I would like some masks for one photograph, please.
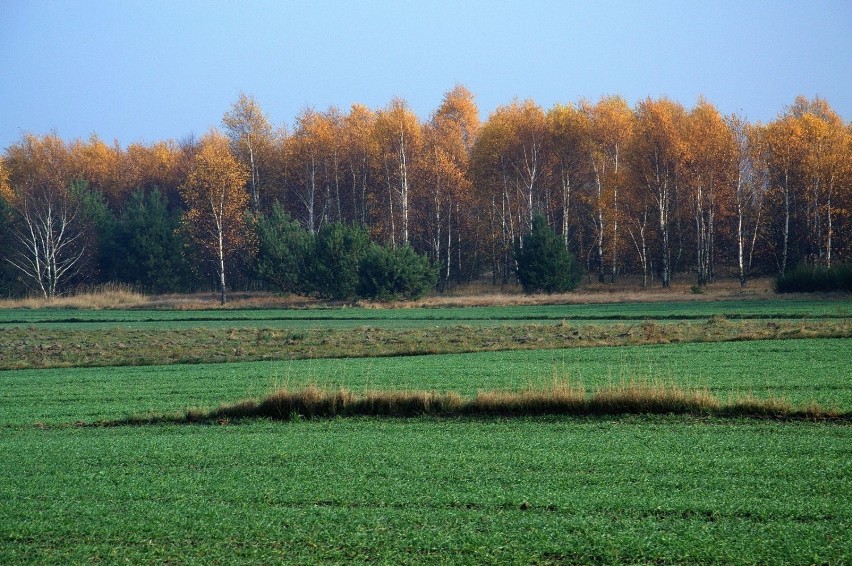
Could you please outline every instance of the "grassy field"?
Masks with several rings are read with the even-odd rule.
[[[511,563],[644,562],[667,563],[852,563],[852,426],[845,422],[791,421],[674,416],[401,419],[360,418],[277,422],[250,420],[208,425],[75,426],[194,407],[207,409],[288,386],[346,387],[359,392],[373,389],[453,391],[468,395],[480,390],[541,388],[567,382],[593,389],[636,379],[710,391],[722,398],[748,394],[852,410],[851,338],[806,338],[820,327],[849,328],[849,301],[786,300],[655,304],[408,309],[337,309],[277,311],[0,311],[0,357],[35,366],[59,347],[87,351],[94,336],[107,356],[110,336],[143,353],[152,365],[0,370],[0,563],[256,563],[260,562]],[[154,336],[184,333],[212,359],[231,334],[238,343],[246,332],[255,342],[318,338],[313,356],[303,360],[176,364]],[[364,336],[435,341],[433,349],[465,334],[480,342],[490,334],[530,349],[348,359],[321,356],[345,345],[344,335],[377,352],[384,342],[364,343]],[[578,344],[557,349],[538,337],[561,333]],[[649,328],[669,343],[635,344],[616,341],[644,337]],[[716,333],[738,341],[705,341]],[[777,336],[757,335],[755,329],[772,330]]]
[[[848,377],[852,339],[804,339],[546,350],[483,352],[463,354],[346,359],[316,359],[185,365],[22,370],[0,373],[0,413],[5,424],[92,422],[102,419],[120,419],[136,414],[176,411],[192,407],[208,408],[245,398],[264,396],[279,387],[298,388],[309,384],[327,388],[346,387],[358,392],[372,389],[453,391],[468,395],[480,390],[512,390],[549,387],[555,382],[581,385],[589,389],[634,380],[672,384],[689,389],[706,389],[723,399],[740,394],[784,398],[799,405],[814,402],[852,412],[852,381]]]
[[[102,429],[0,430],[0,563],[47,562],[57,563],[126,562],[230,563],[345,561],[491,563],[604,562],[847,563],[852,559],[850,477],[852,473],[852,436],[848,427],[807,423],[697,422],[674,418],[599,419],[319,421],[282,424],[260,423],[231,426],[167,426]]]
[[[735,319],[815,319],[852,317],[852,299],[838,298],[827,302],[803,299],[696,302],[591,304],[484,307],[381,309],[365,308],[260,309],[254,310],[194,310],[190,311],[154,310],[0,309],[0,326],[17,325],[47,326],[66,329],[83,328],[151,328],[162,329],[221,326],[232,327],[247,326],[251,327],[264,326],[313,327],[317,325],[348,328],[365,324],[385,328],[403,328],[439,324],[477,324],[549,321],[696,320],[719,316]]]

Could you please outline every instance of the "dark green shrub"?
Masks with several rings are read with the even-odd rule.
[[[775,289],[777,293],[810,292],[822,292],[835,291],[852,292],[852,263],[829,268],[821,267],[811,267],[803,265],[798,266],[784,275],[776,278]]]
[[[359,279],[359,265],[370,243],[369,236],[364,228],[348,226],[338,221],[324,226],[316,235],[308,267],[311,292],[322,298],[339,300],[355,298]]]
[[[13,219],[11,206],[0,196],[0,241],[5,243],[0,249],[0,297],[16,296],[25,293],[26,289],[20,280],[19,273],[10,262],[11,256],[9,255],[14,246],[15,238],[11,228]]]
[[[299,223],[291,218],[280,204],[276,202],[270,214],[259,216],[257,222],[258,252],[256,270],[259,277],[281,291],[287,293],[295,292],[306,293],[310,291],[308,272],[314,243],[312,235],[301,227]]]
[[[181,292],[191,290],[194,283],[193,272],[186,257],[186,247],[179,226],[179,214],[169,211],[166,200],[157,189],[146,191],[139,189],[132,193],[113,228],[114,238],[111,251],[114,255],[113,270],[109,278],[119,281],[134,284],[147,291],[158,293]]]
[[[363,297],[390,300],[402,298],[416,299],[422,296],[437,283],[437,268],[431,265],[427,257],[418,254],[408,245],[395,248],[390,248],[372,244],[367,251],[360,263],[358,295]]]
[[[75,181],[72,185],[72,191],[80,201],[80,217],[85,229],[86,246],[88,251],[87,257],[88,265],[83,271],[87,276],[83,279],[89,283],[103,282],[114,278],[114,274],[121,267],[117,262],[115,247],[117,219],[106,203],[103,193],[99,190],[90,188],[86,181]]]
[[[517,265],[517,276],[526,294],[539,292],[554,293],[569,291],[575,288],[580,279],[579,268],[574,258],[565,248],[562,242],[549,225],[543,216],[537,214],[533,220],[531,232],[523,237],[523,242],[516,245],[515,254]]]

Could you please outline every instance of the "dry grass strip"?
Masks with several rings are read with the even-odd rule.
[[[226,423],[251,419],[292,420],[357,417],[378,417],[403,418],[423,416],[444,417],[518,417],[556,415],[577,416],[661,415],[685,415],[705,417],[793,420],[852,421],[852,413],[824,408],[815,403],[799,407],[779,398],[759,398],[748,395],[722,401],[705,389],[687,390],[674,385],[630,382],[601,388],[590,392],[581,387],[559,384],[549,389],[533,389],[518,391],[481,391],[470,398],[451,392],[407,391],[370,391],[355,393],[346,389],[324,390],[313,386],[295,390],[281,389],[260,400],[245,400],[210,410],[192,409],[176,415],[151,415],[95,424],[102,426],[135,424],[178,423]]]
[[[31,296],[19,299],[0,299],[0,308],[9,309],[41,309],[46,308],[57,309],[80,310],[121,309],[142,308],[148,305],[150,298],[129,285],[118,283],[107,283],[89,288],[82,288],[71,294],[58,296],[50,299],[39,296]]]

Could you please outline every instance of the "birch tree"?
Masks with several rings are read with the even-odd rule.
[[[316,233],[322,225],[328,203],[326,199],[328,188],[325,165],[331,133],[326,117],[312,108],[305,108],[297,116],[293,135],[288,139],[292,188],[295,196],[301,205],[302,213],[298,214],[307,230],[312,234]]]
[[[422,136],[420,123],[405,101],[399,98],[394,98],[385,110],[378,111],[373,130],[380,156],[380,171],[383,176],[387,190],[386,229],[392,246],[410,243],[410,205],[412,173],[422,142]],[[394,209],[395,202],[399,211],[401,235],[397,238],[396,227],[396,215]]]
[[[695,255],[697,284],[702,287],[713,280],[714,268],[715,243],[717,236],[717,226],[725,210],[726,197],[733,192],[728,189],[737,182],[737,148],[735,136],[715,107],[702,99],[686,118],[686,134],[681,145],[680,180],[685,192],[689,193],[695,226]]]
[[[792,111],[801,125],[803,148],[802,177],[804,181],[803,197],[806,203],[806,225],[808,233],[808,256],[811,263],[820,263],[830,268],[834,249],[834,236],[838,212],[843,216],[846,212],[842,206],[838,206],[837,196],[843,196],[843,191],[850,188],[844,182],[847,171],[852,165],[852,157],[848,152],[847,132],[844,123],[825,100],[819,98],[809,101],[801,96],[794,105]]]
[[[203,137],[191,163],[187,179],[180,189],[187,208],[184,217],[184,225],[193,239],[214,261],[220,292],[221,305],[226,303],[226,262],[247,245],[244,229],[244,217],[249,198],[244,186],[250,175],[230,152],[228,139],[218,132],[214,131]]]
[[[441,267],[440,280],[445,285],[451,277],[454,256],[456,261],[456,274],[460,273],[462,266],[462,240],[472,238],[474,230],[470,217],[471,213],[472,185],[470,177],[470,156],[479,128],[478,110],[472,93],[462,86],[457,86],[446,94],[440,106],[423,129],[424,144],[420,166],[423,177],[424,190],[420,192],[419,218],[432,261]]]
[[[660,246],[660,274],[663,288],[669,287],[672,273],[671,223],[677,188],[677,171],[679,143],[681,139],[685,112],[682,106],[667,99],[653,100],[649,98],[638,104],[635,135],[633,136],[629,156],[634,182],[648,192],[656,207],[658,235]]]
[[[732,185],[736,218],[736,228],[735,239],[738,275],[741,287],[745,287],[750,270],[755,246],[760,230],[767,176],[760,144],[760,128],[749,124],[742,118],[732,116],[726,120],[735,141],[734,165],[735,179]],[[748,243],[749,249],[745,250]]]
[[[54,133],[40,138],[27,133],[20,144],[14,145],[7,150],[7,159],[9,183],[7,194],[17,217],[12,230],[17,247],[7,260],[22,276],[25,281],[49,300],[61,293],[67,281],[77,274],[83,265],[86,251],[79,200],[72,189],[72,178],[67,147]]]
[[[267,117],[253,96],[240,93],[238,99],[223,117],[222,123],[231,142],[233,152],[246,167],[249,174],[247,179],[252,209],[255,213],[260,210],[261,198],[261,182],[263,162],[263,153],[271,146],[272,128]]]
[[[614,283],[618,270],[619,223],[621,216],[619,196],[624,174],[624,153],[633,130],[633,114],[623,97],[604,97],[595,105],[585,105],[584,110],[590,122],[588,150],[590,163],[593,169],[594,189],[596,243],[599,269],[599,281],[605,281],[605,239],[608,240],[610,250],[609,269],[610,281]]]
[[[779,274],[783,276],[786,272],[790,250],[790,232],[793,219],[795,202],[798,191],[799,169],[798,165],[802,162],[803,148],[801,126],[793,117],[788,115],[780,118],[768,125],[764,132],[764,141],[766,148],[770,179],[770,189],[774,196],[780,196],[782,209],[781,214],[781,256],[778,265]]]
[[[371,212],[369,204],[371,193],[371,162],[376,160],[375,156],[377,152],[375,141],[370,134],[374,126],[375,112],[362,105],[357,104],[352,106],[349,112],[343,119],[343,154],[344,166],[351,203],[348,218],[350,222],[366,226]]]
[[[550,181],[554,184],[554,192],[558,195],[559,213],[561,220],[561,234],[564,247],[569,251],[569,242],[572,219],[572,199],[589,176],[591,165],[589,158],[589,130],[590,126],[588,117],[579,107],[571,105],[557,105],[547,112]]]

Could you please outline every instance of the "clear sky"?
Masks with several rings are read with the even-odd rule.
[[[612,1],[456,0],[383,1],[111,0],[90,1],[0,0],[0,149],[16,142],[24,131],[43,134],[53,130],[68,140],[96,133],[109,142],[150,142],[202,134],[217,124],[241,91],[254,95],[276,126],[290,122],[304,106],[347,108],[356,101],[378,109],[395,96],[404,97],[419,116],[425,120],[457,82],[475,93],[483,119],[498,106],[530,97],[546,108],[556,103],[620,93],[632,104],[646,97],[668,96],[690,107],[701,94],[725,113],[741,113],[751,120],[771,121],[799,94],[824,97],[845,120],[852,121],[852,0]]]

